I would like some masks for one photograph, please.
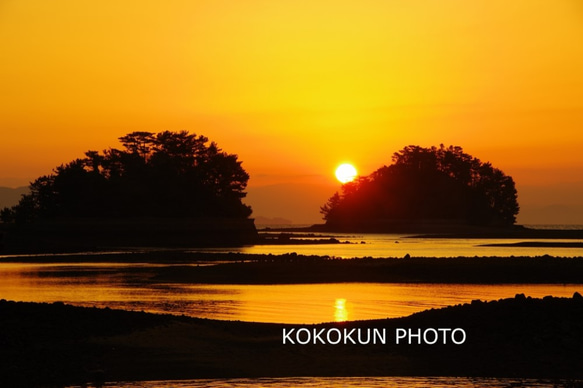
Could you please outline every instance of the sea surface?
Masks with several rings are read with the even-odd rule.
[[[332,237],[338,240],[343,244],[274,245],[259,245],[236,248],[220,248],[211,250],[218,252],[237,252],[253,254],[278,254],[293,253],[307,255],[332,256],[340,258],[367,257],[379,258],[384,257],[403,257],[407,255],[414,257],[475,257],[496,256],[500,257],[523,256],[538,256],[547,255],[565,257],[574,257],[583,256],[583,248],[549,247],[522,247],[508,245],[517,243],[530,242],[554,243],[561,242],[583,242],[583,240],[563,239],[511,239],[437,238],[428,237],[418,238],[408,234],[370,234],[348,233],[331,233],[319,234],[315,233],[315,237],[304,237],[311,240],[320,236]],[[583,225],[537,225],[528,227],[550,230],[555,229],[583,229]],[[272,232],[264,229],[261,233],[277,235],[281,232]],[[508,246],[491,246],[505,243]]]
[[[376,319],[400,317],[428,309],[466,303],[476,299],[491,300],[513,297],[517,294],[540,298],[549,295],[560,297],[570,297],[576,292],[583,293],[583,284],[514,284],[492,285],[460,284],[373,283],[286,284],[278,285],[223,285],[186,283],[152,283],[147,276],[147,271],[159,268],[160,264],[85,263],[77,264],[47,264],[1,263],[0,268],[0,299],[39,302],[52,302],[59,301],[73,305],[89,307],[101,307],[157,313],[166,313],[213,319],[261,322],[305,324],[338,321]]]
[[[84,263],[50,263],[51,256],[43,257],[44,263],[17,263],[18,257],[0,257],[0,298],[10,300],[44,302],[60,301],[81,306],[94,306],[160,313],[181,314],[203,318],[281,323],[309,323],[401,317],[423,310],[470,302],[475,299],[490,300],[513,297],[518,294],[536,297],[552,296],[571,297],[575,291],[583,294],[583,278],[580,284],[514,284],[492,285],[459,284],[349,283],[278,285],[222,285],[187,283],[160,283],[151,280],[152,274],[167,264],[153,263],[130,263],[116,262],[116,252],[110,252],[100,264],[94,255]],[[466,256],[504,256],[512,260],[512,256],[536,256],[549,255],[567,257],[583,256],[583,248],[561,248],[489,247],[484,244],[521,242],[529,240],[415,238],[390,234],[334,234],[336,238],[353,244],[285,245],[265,245],[217,250],[223,252],[236,252],[274,254],[295,252],[308,255],[323,255],[339,257],[401,257],[405,255],[443,257]],[[198,249],[197,252],[216,252],[217,249]],[[136,250],[137,258],[142,251]],[[200,261],[191,265],[201,265]]]
[[[44,263],[23,263],[18,256],[0,256],[0,299],[41,302],[59,301],[80,306],[92,306],[161,313],[167,313],[214,319],[298,324],[400,317],[428,309],[470,302],[475,299],[490,300],[512,297],[519,294],[540,298],[545,296],[570,297],[576,292],[583,293],[583,278],[581,284],[506,284],[502,285],[381,283],[341,283],[286,285],[220,285],[189,283],[163,283],[151,281],[151,274],[161,267],[172,264],[133,263],[115,262],[116,253],[108,253],[101,264],[89,251],[87,262],[69,263],[50,262],[51,256],[42,257]],[[335,234],[333,237],[351,244],[295,245],[256,246],[231,249],[195,250],[199,252],[233,252],[275,254],[291,253],[332,256],[343,258],[356,257],[379,257],[428,256],[439,258],[462,256],[503,256],[512,260],[512,256],[541,256],[582,257],[582,248],[565,248],[489,247],[484,244],[521,242],[527,240],[487,239],[413,239],[406,235],[378,234]],[[540,387],[583,386],[582,382],[550,381],[498,378],[494,379],[449,377],[351,377],[347,378],[291,377],[260,379],[227,379],[106,383],[105,387],[275,387],[417,387]]]
[[[351,387],[384,388],[400,388],[404,387],[421,388],[449,388],[453,387],[468,388],[506,388],[511,387],[515,388],[526,387],[538,388],[547,387],[581,387],[583,382],[579,382],[559,380],[551,380],[498,378],[443,377],[284,377],[282,378],[232,379],[169,380],[165,381],[123,382],[119,383],[115,382],[103,384],[99,387],[122,388],[120,387],[135,388],[139,387],[148,388],[200,388],[204,387],[213,388],[290,388],[301,387],[306,388]],[[91,387],[91,385],[83,385],[83,387]]]

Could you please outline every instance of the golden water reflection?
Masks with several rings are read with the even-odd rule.
[[[226,386],[236,388],[295,388],[299,387],[314,388],[344,387],[349,388],[360,388],[364,387],[373,388],[399,388],[403,387],[420,388],[430,387],[435,388],[449,388],[453,387],[464,388],[501,388],[514,387],[519,388],[524,387],[533,388],[566,387],[574,386],[581,381],[555,379],[549,380],[514,378],[444,377],[381,377],[368,376],[364,377],[296,377],[211,379],[182,380],[148,381],[113,383],[106,383],[105,387],[114,388],[158,388],[162,387],[183,388],[222,388]]]
[[[182,314],[201,318],[298,324],[353,320],[379,319],[406,316],[423,310],[470,302],[475,299],[490,300],[513,297],[518,293],[539,298],[549,295],[560,297],[571,297],[575,291],[583,293],[583,285],[530,284],[480,285],[473,284],[353,283],[263,285],[223,285],[167,283],[150,283],[144,274],[131,265],[125,266],[79,265],[71,264],[63,267],[26,264],[0,264],[0,299],[21,301],[48,302],[60,301],[81,306],[93,306],[162,313]]]

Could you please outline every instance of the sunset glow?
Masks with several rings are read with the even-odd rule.
[[[569,215],[583,209],[577,199],[583,195],[583,160],[579,155],[583,144],[583,8],[579,1],[497,0],[325,1],[128,1],[123,2],[10,0],[0,3],[0,84],[0,186],[21,187],[57,166],[82,156],[89,149],[100,150],[118,146],[117,138],[133,131],[186,130],[207,136],[227,152],[237,154],[251,177],[247,202],[254,208],[254,216],[282,217],[298,223],[321,222],[318,210],[338,186],[330,172],[338,159],[354,160],[363,176],[390,162],[392,153],[407,145],[461,145],[467,152],[500,167],[517,181],[523,216],[535,220],[539,210],[552,205],[570,206]]]

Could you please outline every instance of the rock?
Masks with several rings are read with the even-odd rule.
[[[526,300],[526,298],[525,294],[521,293],[522,294],[516,294],[515,297],[516,300]]]

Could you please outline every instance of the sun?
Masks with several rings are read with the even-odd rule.
[[[354,180],[357,176],[357,172],[356,168],[352,165],[347,163],[343,163],[345,164],[342,164],[336,169],[335,174],[336,177],[340,182],[344,184]]]

